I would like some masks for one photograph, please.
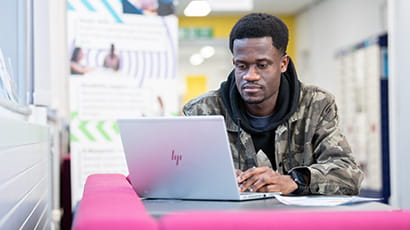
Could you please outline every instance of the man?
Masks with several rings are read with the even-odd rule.
[[[104,59],[103,66],[106,68],[114,69],[112,70],[118,71],[120,67],[120,58],[115,52],[115,48],[114,44],[111,44],[110,48],[110,52],[108,53]]]
[[[288,28],[279,18],[270,15],[258,13],[246,15],[235,24],[230,34],[230,49],[233,55],[234,69],[218,90],[209,92],[192,100],[185,105],[183,111],[185,115],[224,115],[232,152],[241,191],[274,192],[282,192],[282,194],[358,194],[363,175],[353,157],[349,146],[338,125],[338,116],[334,96],[317,87],[305,85],[298,80],[294,66],[286,51],[288,40]]]

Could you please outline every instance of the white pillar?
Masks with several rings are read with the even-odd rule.
[[[410,181],[409,177],[410,169],[410,93],[410,68],[409,64],[410,56],[410,27],[408,23],[410,22],[410,1],[406,0],[388,0],[388,32],[389,46],[388,50],[389,54],[389,100],[390,106],[389,110],[390,126],[390,162],[391,184],[391,196],[390,203],[395,206],[410,209]]]
[[[45,106],[58,111],[58,114],[63,117],[68,118],[68,88],[69,66],[66,18],[66,1],[46,0],[36,0],[33,7],[34,43],[34,87],[33,104]]]

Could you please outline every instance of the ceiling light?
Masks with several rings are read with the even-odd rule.
[[[206,46],[202,47],[200,51],[200,55],[204,58],[208,58],[212,57],[215,53],[215,48],[211,46]]]
[[[212,11],[249,11],[253,9],[253,0],[209,0],[209,3],[211,7]]]
[[[211,7],[212,11],[249,11],[253,9],[253,0],[208,0]]]
[[[209,1],[201,0],[194,0],[193,2],[192,0],[184,10],[184,15],[187,16],[204,16],[208,15],[211,11],[211,8],[208,2]]]
[[[203,63],[204,59],[200,54],[194,54],[190,57],[190,61],[191,65],[197,66]]]

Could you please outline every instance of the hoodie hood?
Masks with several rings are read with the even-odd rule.
[[[290,57],[289,58],[289,63],[287,69],[287,71],[281,74],[281,82],[279,88],[279,92],[274,113],[271,119],[270,125],[263,130],[257,130],[251,126],[247,114],[245,104],[238,91],[235,82],[235,77],[234,70],[230,73],[227,80],[221,84],[220,90],[221,92],[222,100],[227,110],[233,121],[247,132],[252,133],[270,132],[276,129],[277,126],[286,122],[297,109],[297,106],[299,101],[300,85],[294,65]]]

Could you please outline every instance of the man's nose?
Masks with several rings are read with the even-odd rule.
[[[260,76],[256,67],[256,65],[250,65],[250,66],[247,73],[245,75],[243,79],[247,81],[256,81],[260,79]]]

